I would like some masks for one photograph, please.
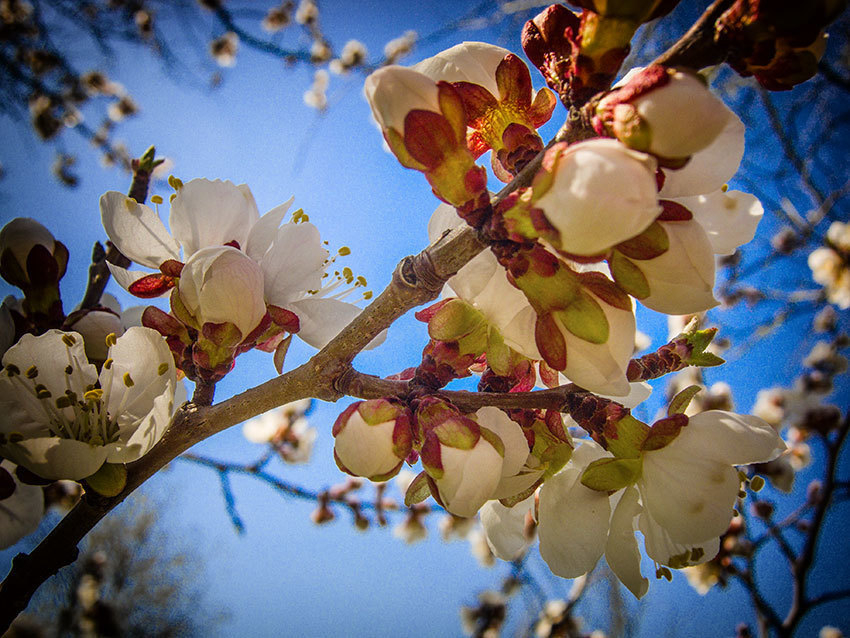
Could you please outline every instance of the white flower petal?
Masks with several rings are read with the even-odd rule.
[[[734,253],[735,249],[753,239],[756,229],[764,214],[763,206],[755,196],[739,191],[726,191],[718,190],[708,194],[676,199],[693,213],[695,219],[705,230],[715,254],[726,255]]]
[[[172,400],[176,378],[174,359],[163,337],[153,329],[142,327],[130,327],[109,350],[109,356],[113,361],[111,366],[102,370],[100,378],[109,415],[116,420],[123,434],[126,427],[135,428],[137,423],[149,415],[157,398],[167,393]]]
[[[109,191],[100,198],[101,219],[105,230],[112,243],[127,257],[138,264],[157,269],[164,262],[170,259],[179,260],[179,245],[169,233],[156,213],[146,205],[141,204],[121,193],[114,191]]]
[[[642,476],[638,483],[644,505],[655,521],[665,528],[673,541],[683,544],[696,544],[722,534],[728,527],[741,482],[736,469],[730,465],[700,457],[675,448],[675,440],[668,447],[644,453]]]
[[[495,556],[503,560],[510,561],[520,557],[526,551],[530,544],[530,540],[525,536],[526,518],[534,503],[534,496],[527,499],[509,508],[494,500],[489,501],[483,505],[479,513],[482,527],[486,536],[487,543]]]
[[[645,547],[647,555],[656,562],[665,565],[669,565],[674,557],[681,557],[686,552],[696,549],[703,550],[699,559],[689,561],[690,565],[700,564],[711,560],[719,553],[720,543],[719,536],[707,540],[703,542],[685,545],[674,542],[667,531],[652,518],[648,511],[644,510],[640,515],[638,526],[645,539]]]
[[[683,168],[676,170],[665,169],[665,182],[659,194],[661,198],[683,197],[709,193],[719,189],[735,175],[744,153],[744,139],[745,127],[737,115],[731,113],[724,128],[718,136],[709,146],[693,155],[690,160]]]
[[[194,179],[182,185],[171,204],[169,223],[175,239],[182,245],[186,259],[200,249],[213,246],[220,246],[234,241],[238,242],[240,248],[245,247],[250,229],[259,220],[259,213],[253,198],[246,186],[242,185],[238,186],[229,181],[198,179]]]
[[[412,110],[419,109],[440,113],[437,84],[425,75],[409,68],[395,65],[389,65],[379,69],[367,77],[364,84],[364,94],[371,107],[373,116],[383,130],[392,128],[403,136],[406,115]]]
[[[670,249],[656,258],[645,260],[635,260],[631,262],[642,271],[650,286],[650,295],[640,301],[644,306],[666,314],[687,314],[707,310],[719,304],[713,294],[715,271],[715,259],[711,244],[701,225],[693,220],[672,222],[660,222],[670,240]]]
[[[139,421],[133,424],[133,429],[124,428],[120,435],[124,439],[106,448],[111,448],[107,457],[107,462],[114,463],[127,463],[137,460],[147,453],[160,439],[170,424],[173,404],[174,385],[170,380],[161,394],[155,398],[150,412]]]
[[[502,61],[510,52],[504,48],[481,42],[471,42],[467,41],[454,46],[416,64],[412,68],[435,81],[458,82],[468,82],[482,86],[498,99],[499,95],[496,79],[496,69]]]
[[[299,298],[308,290],[317,290],[321,287],[328,251],[322,247],[321,240],[318,229],[311,223],[289,223],[280,227],[272,244],[260,261],[264,275],[264,286],[266,301],[271,304],[283,307],[289,302]]]
[[[286,308],[299,317],[300,329],[296,336],[317,349],[323,348],[332,339],[360,313],[362,309],[352,304],[335,299],[315,297],[309,297],[287,304]],[[367,345],[365,349],[372,349],[384,342],[387,331],[383,331]]]
[[[640,234],[660,213],[655,175],[656,162],[652,157],[629,149],[616,140],[598,138],[569,146],[558,160],[552,185],[535,201],[534,206],[541,209],[549,221],[560,233],[560,247],[567,252],[579,255],[595,255],[604,252],[612,246]]]
[[[732,465],[767,462],[778,457],[786,450],[786,445],[775,429],[758,417],[717,410],[710,410],[690,417],[689,423],[671,445],[675,444],[682,454],[690,454]]]
[[[0,447],[3,456],[16,463],[25,467],[45,479],[60,479],[81,480],[93,474],[102,466],[110,450],[104,446],[94,446],[72,439],[66,439],[55,437],[25,439],[15,444]]]
[[[648,579],[642,576],[640,569],[641,557],[635,535],[635,519],[642,510],[638,498],[638,491],[633,487],[628,487],[623,493],[612,515],[610,522],[610,529],[605,550],[606,562],[619,579],[637,598],[641,598],[648,591],[649,583]]]
[[[498,435],[504,446],[504,458],[502,468],[502,476],[512,476],[518,473],[524,466],[529,453],[528,443],[521,427],[499,408],[491,407],[485,407],[478,410],[475,414],[476,421],[482,426]]]
[[[265,214],[254,224],[249,233],[244,251],[253,259],[259,262],[268,249],[271,245],[284,218],[294,200],[294,196],[288,200],[272,209]]]
[[[554,574],[566,578],[573,578],[589,572],[596,564],[604,552],[611,513],[608,494],[589,489],[580,483],[581,474],[591,461],[606,455],[599,447],[589,443],[583,443],[575,451],[572,458],[565,468],[545,482],[539,491],[538,530],[541,556]]]
[[[463,450],[442,446],[441,451],[441,460],[444,473],[443,478],[435,480],[442,501],[447,511],[461,517],[473,517],[490,497],[498,484],[501,477],[502,457],[485,438],[480,438],[471,450]]]
[[[280,410],[274,409],[260,415],[245,422],[243,426],[243,436],[252,443],[265,444],[269,443],[284,423]]]

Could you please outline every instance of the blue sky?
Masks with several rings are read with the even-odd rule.
[[[329,112],[320,116],[301,101],[312,72],[302,67],[290,69],[243,46],[235,69],[224,71],[224,83],[213,92],[200,87],[212,66],[167,77],[158,61],[122,46],[105,70],[123,82],[140,103],[141,114],[119,126],[118,134],[136,155],[150,144],[175,161],[174,174],[185,180],[197,177],[221,178],[249,184],[262,212],[295,195],[295,207],[303,207],[333,249],[346,244],[353,254],[344,261],[377,292],[387,284],[397,261],[427,245],[426,221],[437,204],[421,174],[401,168],[381,147],[381,138],[360,95],[362,76],[331,77]],[[313,505],[284,499],[262,484],[247,478],[233,478],[237,506],[247,529],[237,536],[227,516],[216,475],[204,469],[176,462],[144,488],[168,502],[163,518],[179,540],[200,548],[205,560],[208,600],[232,612],[220,635],[336,635],[389,636],[459,635],[458,606],[472,603],[477,592],[498,585],[509,566],[480,570],[464,542],[441,543],[433,516],[429,540],[409,547],[384,530],[355,531],[344,511],[333,524],[317,528],[308,519]],[[127,177],[115,170],[102,170],[84,144],[65,132],[65,146],[79,154],[80,188],[65,190],[49,174],[52,152],[34,139],[26,124],[2,119],[0,158],[7,173],[0,185],[0,217],[31,216],[46,224],[72,251],[63,290],[67,311],[80,299],[92,242],[106,239],[99,223],[97,199],[106,190],[127,190]],[[362,40],[374,54],[390,39],[411,28],[426,35],[476,3],[404,3],[388,2],[326,3],[322,23],[330,39],[339,46],[352,36]],[[641,635],[732,636],[736,620],[750,618],[745,600],[715,592],[701,599],[677,576],[672,585],[654,582],[642,611]],[[310,466],[272,466],[288,481],[317,489],[345,480],[333,463],[330,427],[345,402],[317,405],[309,419],[321,431]],[[424,327],[408,315],[392,327],[384,347],[357,357],[358,369],[386,375],[417,363],[426,338]],[[793,364],[774,365],[770,346],[758,345],[722,374],[740,383],[757,368],[760,388],[789,379]],[[236,369],[216,390],[220,400],[274,375],[270,355],[249,352],[238,359]],[[261,448],[245,441],[238,426],[196,446],[195,452],[215,458],[249,462],[261,454]],[[520,53],[517,27],[508,41],[500,30],[459,32],[416,50],[410,63],[465,39],[485,39]],[[667,331],[664,316],[641,311],[638,325],[660,345]],[[570,583],[546,577],[538,556],[530,567],[551,596],[564,596]],[[290,366],[305,360],[312,349],[296,341],[289,353]],[[758,387],[746,383],[736,397],[742,410],[750,406]],[[607,600],[590,600],[588,610],[603,615]],[[513,609],[522,618],[523,598],[516,598]],[[805,353],[807,340],[799,341],[793,354]],[[836,555],[847,560],[847,548],[835,546]],[[196,55],[185,55],[187,65],[196,66]],[[167,186],[156,190],[167,197]]]

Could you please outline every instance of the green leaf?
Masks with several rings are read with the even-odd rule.
[[[642,467],[642,458],[603,458],[592,462],[582,474],[581,483],[592,490],[607,492],[613,492],[631,485],[639,478]]]
[[[638,458],[644,442],[650,430],[649,426],[630,415],[627,415],[611,426],[606,426],[604,434],[608,450],[617,457],[624,458]]]

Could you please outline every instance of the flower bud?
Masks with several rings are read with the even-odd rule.
[[[597,108],[594,124],[598,132],[606,131],[630,147],[667,159],[686,158],[710,145],[724,129],[731,116],[730,110],[710,92],[702,78],[692,74],[655,65],[646,68],[633,75],[626,83],[603,98]]]
[[[31,218],[16,218],[5,225],[0,232],[0,275],[11,284],[21,289],[26,296],[25,311],[47,313],[59,299],[58,283],[65,274],[68,258],[67,248],[60,242],[56,241],[47,228]]]
[[[376,399],[353,403],[337,418],[332,431],[335,438],[334,457],[339,468],[346,473],[367,478],[373,481],[385,481],[397,474],[401,468],[404,460],[412,450],[412,437],[411,416],[408,408],[393,399]]]
[[[502,475],[505,449],[501,438],[489,429],[479,425],[473,418],[463,415],[453,406],[437,399],[422,400],[415,417],[424,437],[421,458],[423,467],[428,476],[432,494],[447,511],[459,517],[472,517],[493,494],[500,482]]]
[[[475,164],[466,144],[467,120],[463,102],[458,92],[447,81],[436,82],[427,76],[412,69],[390,64],[369,75],[364,83],[364,94],[391,150],[403,166],[423,172],[437,195],[445,201],[459,207],[480,197],[486,198],[486,172]]]
[[[263,295],[264,285],[263,272],[259,264],[239,250],[228,246],[202,248],[188,259],[182,270],[177,290],[179,300],[191,315],[198,329],[203,329],[205,324],[233,324],[241,334],[240,342],[256,329],[267,313]]]
[[[595,139],[573,145],[559,144],[547,151],[543,166],[532,187],[533,192],[532,205],[541,211],[558,235],[555,244],[561,251],[582,256],[598,255],[616,244],[639,234],[662,212],[658,204],[655,176],[656,163],[651,157],[628,149],[617,141],[606,139]]]
[[[496,176],[506,182],[544,147],[536,129],[550,118],[556,102],[554,95],[546,88],[533,94],[530,74],[526,65],[516,56],[506,49],[481,42],[463,42],[417,64],[413,68],[433,80],[450,82],[459,93],[463,101],[468,127],[473,130],[466,141],[475,157],[489,149],[493,149],[492,164]]]

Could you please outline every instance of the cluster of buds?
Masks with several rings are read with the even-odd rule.
[[[814,76],[817,72],[817,65],[826,48],[826,26],[835,19],[846,4],[839,0],[819,0],[800,6],[790,3],[768,2],[764,0],[737,0],[716,22],[716,40],[733,53],[728,62],[743,77],[754,76],[761,85],[769,90],[788,90]]]
[[[850,224],[834,221],[830,226],[827,232],[825,245],[817,248],[808,256],[808,265],[812,272],[813,279],[824,287],[826,296],[829,301],[844,310],[850,308]]]
[[[575,0],[571,3],[581,7],[581,13],[577,14],[559,4],[550,6],[525,25],[522,35],[522,46],[527,56],[540,71],[550,87],[556,91],[565,105],[581,105],[598,92],[608,89],[630,49],[630,41],[638,27],[643,23],[663,16],[674,8],[679,0],[635,0],[627,2],[609,2],[605,0]]]

